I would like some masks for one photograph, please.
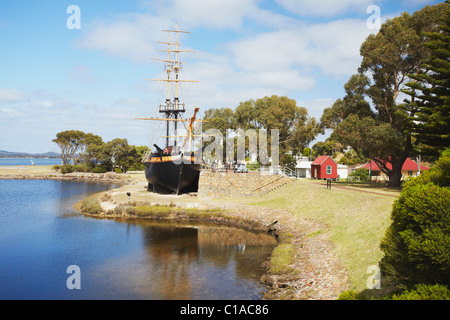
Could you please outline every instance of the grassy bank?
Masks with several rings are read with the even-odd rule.
[[[51,168],[54,166],[50,165],[41,165],[37,166],[25,165],[19,165],[15,166],[0,166],[0,175],[34,175],[53,174],[56,172]]]
[[[105,203],[110,199],[108,193],[101,192],[93,195],[87,199],[81,201],[75,205],[76,209],[83,213],[94,217],[105,218],[146,219],[166,221],[205,222],[215,222],[222,225],[228,225],[254,231],[264,232],[268,230],[265,225],[250,219],[239,219],[234,216],[227,214],[227,211],[217,208],[204,208],[180,206],[172,202],[168,204],[153,203],[140,201],[132,201],[122,202],[114,206],[110,206],[109,209],[105,209]]]
[[[328,230],[319,232],[328,232],[331,240],[335,246],[335,252],[339,260],[344,266],[355,289],[359,290],[366,289],[367,269],[370,265],[377,265],[382,256],[382,252],[379,247],[380,242],[386,230],[390,224],[390,216],[393,203],[401,190],[388,189],[379,184],[341,184],[347,189],[337,188],[338,184],[334,185],[329,191],[326,187],[326,183],[308,180],[303,180],[300,182],[292,183],[261,198],[246,199],[245,203],[253,206],[287,210],[296,218],[309,219],[323,223],[328,226]]]

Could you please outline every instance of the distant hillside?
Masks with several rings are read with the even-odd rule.
[[[60,158],[61,156],[60,154],[53,152],[38,153],[34,154],[21,152],[13,152],[2,150],[0,150],[0,158]]]

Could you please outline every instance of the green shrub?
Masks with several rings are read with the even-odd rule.
[[[432,183],[441,187],[450,187],[450,156],[443,156],[438,159],[435,166],[421,175],[415,179],[411,180],[410,185],[419,184],[423,184]]]
[[[87,164],[77,164],[79,165],[74,165],[73,167],[73,171],[76,172],[89,172],[90,170],[90,166]]]
[[[102,213],[103,210],[97,198],[90,198],[92,199],[88,199],[82,202],[81,209],[81,211],[90,214],[98,214]]]
[[[339,296],[337,300],[450,300],[450,291],[446,285],[439,284],[433,285],[419,284],[414,286],[414,288],[410,290],[396,290],[386,295],[386,292],[381,292],[381,295],[377,294],[379,290],[366,290],[359,292],[352,290],[342,292]]]
[[[87,164],[80,164],[76,165],[66,164],[62,166],[60,166],[61,172],[63,174],[75,172],[89,172],[90,170],[90,166]]]
[[[338,300],[359,300],[359,293],[356,291],[352,290],[348,290],[341,293],[337,299]]]
[[[105,166],[100,166],[93,168],[91,171],[91,172],[96,173],[105,173],[109,171],[109,169]]]
[[[424,173],[419,177],[406,182],[399,198],[395,201],[391,217],[392,223],[380,245],[384,255],[380,265],[384,279],[402,288],[410,288],[417,283],[434,284],[438,283],[445,284],[450,283],[450,167],[450,157],[441,157],[435,167]]]
[[[136,163],[127,170],[129,171],[141,171],[145,170],[145,164],[140,162]]]
[[[392,300],[450,300],[450,292],[447,286],[443,285],[430,285],[420,284],[415,286],[414,290],[407,290],[401,293],[402,294],[397,294],[393,295]]]
[[[60,170],[61,169],[61,165],[54,165],[52,168],[52,170]]]
[[[149,215],[157,217],[158,216],[163,216],[168,215],[172,211],[170,207],[169,206],[159,205],[143,205],[139,206],[136,206],[136,214],[142,216],[149,216]]]
[[[66,164],[62,166],[61,167],[61,173],[63,174],[70,173],[74,172],[74,166],[70,164]]]
[[[360,181],[367,181],[369,178],[369,173],[368,169],[364,168],[359,168],[350,174],[351,177],[359,177]]]

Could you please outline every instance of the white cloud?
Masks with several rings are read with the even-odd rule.
[[[0,114],[4,119],[20,117],[21,116],[23,116],[23,113],[14,108],[2,107],[4,108],[0,108]]]
[[[230,29],[237,30],[243,27],[246,19],[255,21],[269,27],[282,28],[294,24],[298,24],[297,20],[257,7],[261,0],[142,0],[138,5],[159,17],[165,17],[174,22],[178,22],[188,28],[203,27],[217,29]]]
[[[40,152],[53,150],[54,146],[52,142],[58,132],[66,130],[79,130],[100,135],[106,142],[115,138],[127,138],[130,144],[142,145],[148,143],[144,140],[150,136],[145,130],[151,129],[145,124],[141,125],[132,117],[139,114],[138,110],[142,111],[143,107],[148,107],[148,102],[135,98],[123,98],[106,105],[98,102],[83,101],[82,97],[76,102],[65,97],[58,96],[45,91],[36,91],[25,95],[29,98],[16,103],[0,105],[0,137],[14,137],[16,141],[23,141],[22,146],[31,152]],[[17,147],[8,147],[12,151],[17,151]],[[1,88],[0,93],[6,91]]]
[[[306,32],[309,38],[309,44],[306,49],[309,55],[310,63],[319,67],[322,72],[327,75],[350,75],[355,73],[361,61],[360,51],[360,47],[369,34],[378,31],[368,29],[365,20],[359,20],[348,19],[344,20],[339,20],[324,24],[319,24],[309,27]]]
[[[29,98],[28,94],[16,89],[4,89],[0,88],[0,104],[11,103],[16,103],[20,102],[27,101]]]
[[[164,41],[159,30],[173,27],[177,21],[181,28],[193,29],[199,27],[217,29],[230,29],[242,31],[244,20],[249,19],[269,28],[285,28],[299,25],[298,21],[270,11],[258,8],[256,0],[174,0],[170,1],[157,1],[148,6],[157,13],[150,14],[136,13],[130,13],[113,16],[111,21],[100,20],[90,24],[84,24],[82,38],[75,41],[75,46],[80,49],[91,49],[101,51],[108,55],[125,59],[140,63],[147,61],[152,57],[157,56],[157,41]]]
[[[103,21],[98,21],[83,28],[83,30],[87,30],[83,37],[75,42],[75,46],[80,49],[92,49],[102,51],[108,55],[125,59],[140,63],[145,62],[156,55],[156,41],[160,40],[160,33],[156,34],[153,30],[160,30],[162,26],[169,25],[167,20],[144,14],[133,13],[119,16],[114,22],[110,23]]]
[[[267,69],[263,68],[252,71],[245,70],[240,67],[236,68],[236,64],[232,62],[232,55],[217,55],[205,53],[199,53],[200,58],[197,62],[185,65],[185,72],[183,72],[183,79],[189,79],[200,80],[200,83],[184,85],[180,95],[184,98],[184,101],[191,104],[197,102],[201,104],[206,104],[210,107],[235,107],[241,102],[249,99],[260,98],[271,94],[286,95],[293,90],[298,90],[303,91],[315,86],[315,79],[309,75],[302,75],[298,70],[286,68],[282,70]]]
[[[318,120],[319,120],[323,113],[323,110],[332,106],[335,101],[335,99],[329,98],[318,98],[316,99],[308,100],[304,101],[302,100],[298,100],[297,103],[300,106],[305,107],[308,111],[309,116],[314,117]]]
[[[204,27],[221,28],[228,28],[235,29],[241,27],[244,18],[251,12],[258,9],[257,8],[254,0],[177,0],[163,2],[165,4],[159,11],[161,15],[167,15],[183,24],[192,27],[200,26]]]
[[[186,79],[198,80],[203,83],[208,82],[222,83],[226,83],[234,80],[236,75],[231,64],[230,58],[225,55],[217,55],[205,52],[198,52],[191,58],[195,58],[195,62],[186,64],[184,66],[184,74]]]
[[[76,65],[73,72],[69,74],[69,78],[76,82],[80,83],[81,84],[91,84],[95,82],[96,78],[92,73],[91,69],[87,66],[82,64],[77,64],[79,65]]]
[[[310,25],[296,24],[284,29],[254,34],[240,40],[223,44],[221,54],[198,52],[191,56],[193,62],[185,65],[183,79],[201,80],[201,84],[187,85],[188,89],[183,92],[191,102],[206,103],[210,106],[234,106],[245,98],[249,92],[262,96],[270,94],[288,95],[291,91],[304,91],[312,88],[318,84],[318,77],[322,75],[335,76],[347,76],[355,73],[360,62],[359,47],[371,31],[367,28],[365,20],[352,20],[348,19]],[[92,29],[78,44],[87,48],[102,50],[112,55],[141,63],[161,54],[155,51],[156,41],[164,41],[161,36],[161,24],[153,21],[149,15],[126,15],[127,20],[119,20],[110,24],[102,23],[93,25]],[[119,39],[128,38],[122,43]],[[159,32],[148,32],[155,29]]]
[[[359,50],[361,44],[371,31],[367,27],[364,20],[338,20],[332,22],[312,25],[300,28],[258,34],[250,38],[229,44],[228,48],[233,57],[233,61],[240,69],[250,72],[271,71],[275,73],[288,71],[299,67],[305,70],[316,68],[326,75],[338,76],[354,74],[361,60]]]
[[[375,0],[342,0],[338,1],[334,0],[313,0],[315,1],[307,0],[276,0],[277,3],[284,8],[300,16],[309,16],[330,17],[352,12],[356,12],[365,13],[368,6],[374,4]]]
[[[265,71],[250,73],[242,73],[241,80],[243,84],[247,87],[253,87],[251,86],[259,87],[277,89],[280,91],[284,91],[286,95],[290,90],[297,90],[302,91],[307,90],[313,87],[316,83],[313,77],[308,75],[304,76],[300,75],[299,70],[287,70],[285,71],[271,71],[267,72]]]
[[[273,32],[263,33],[255,35],[246,39],[234,42],[228,44],[228,49],[233,58],[233,62],[241,69],[247,71],[259,71],[263,70],[268,71],[286,70],[292,65],[293,59],[296,55],[301,54],[301,50],[304,45],[297,39],[295,31],[291,30],[285,30]]]

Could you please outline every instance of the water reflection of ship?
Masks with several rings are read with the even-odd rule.
[[[241,278],[248,279],[260,276],[257,271],[261,269],[261,262],[269,255],[276,243],[274,238],[266,234],[258,234],[235,228],[201,226],[197,227],[165,225],[150,225],[143,228],[145,244],[149,255],[156,267],[151,271],[155,280],[162,289],[163,299],[191,299],[193,286],[191,276],[190,267],[194,264],[205,262],[219,268],[224,268],[234,262],[235,272]]]

